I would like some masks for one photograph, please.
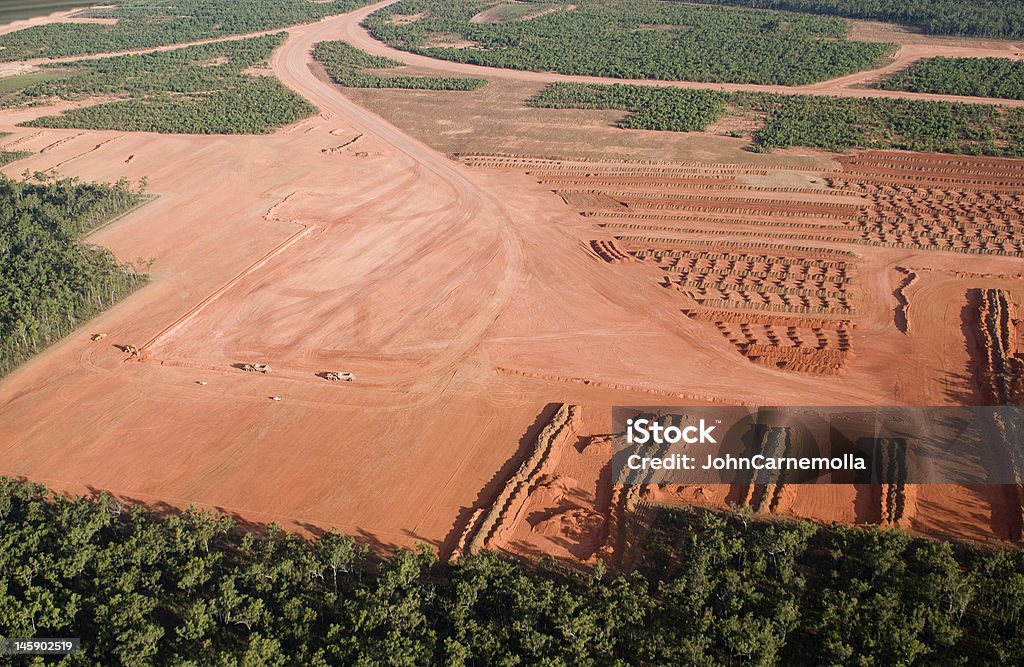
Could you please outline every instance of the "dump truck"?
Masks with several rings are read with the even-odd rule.
[[[325,378],[331,381],[339,381],[343,380],[347,382],[354,382],[356,378],[353,373],[341,371],[329,371],[324,374]]]
[[[248,363],[243,366],[245,371],[250,372],[257,372],[265,374],[271,373],[271,368],[268,364],[262,363]]]

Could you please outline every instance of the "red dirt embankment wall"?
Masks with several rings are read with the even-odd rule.
[[[516,472],[508,480],[490,507],[474,515],[453,554],[453,559],[465,552],[475,553],[485,549],[500,549],[518,521],[531,491],[538,480],[556,467],[560,458],[562,449],[567,445],[574,431],[578,407],[562,404],[551,420],[538,435],[532,452]]]

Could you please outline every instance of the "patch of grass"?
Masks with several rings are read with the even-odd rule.
[[[23,74],[0,78],[0,97],[26,88],[34,85],[57,80],[70,76],[72,72],[55,69],[47,69],[40,71],[30,72]]]
[[[565,8],[566,5],[561,3],[547,3],[531,2],[529,3],[501,4],[497,5],[492,10],[484,10],[486,14],[483,21],[477,21],[484,23],[503,23],[516,21],[526,17],[559,8]]]

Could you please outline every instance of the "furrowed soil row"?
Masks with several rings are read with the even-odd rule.
[[[591,247],[598,257],[611,264],[633,262],[633,257],[619,248],[615,241],[605,240],[592,240],[590,243]]]
[[[688,393],[619,383],[607,382],[580,377],[564,376],[526,371],[498,366],[495,370],[500,373],[521,377],[551,382],[566,383],[647,394],[655,396],[672,398],[711,404],[722,403],[721,399],[710,395]],[[729,402],[734,405],[751,405],[745,402],[733,400]]]
[[[664,202],[651,202],[633,199],[617,202],[632,210],[643,211],[672,211],[684,208],[689,211],[721,214],[726,213],[752,215],[771,215],[772,217],[821,218],[839,220],[848,220],[850,216],[857,213],[857,207],[851,207],[851,215],[843,215],[839,213],[825,213],[813,204],[802,207],[802,210],[794,210],[795,207],[776,201],[772,204],[757,204],[725,203],[721,205],[688,205],[683,201],[672,203]],[[600,214],[604,212],[597,209],[596,213]]]
[[[564,198],[568,195],[600,195],[610,197],[632,208],[639,203],[661,203],[667,205],[677,204],[682,205],[692,202],[713,202],[728,207],[740,207],[755,206],[760,210],[772,210],[776,207],[785,206],[787,210],[827,209],[848,211],[851,216],[860,211],[861,207],[854,204],[843,204],[832,202],[816,202],[803,205],[797,202],[790,202],[778,199],[760,198],[724,198],[717,195],[697,194],[693,195],[650,192],[632,192],[591,189],[592,190],[556,190],[555,192]]]
[[[862,166],[894,169],[908,171],[930,171],[938,173],[958,173],[962,172],[973,173],[1005,173],[1024,177],[1024,164],[1014,158],[990,158],[925,154],[889,151],[872,151],[853,155],[837,157],[837,161],[845,168]]]
[[[802,172],[779,165],[746,166],[699,163],[615,163],[598,160],[563,160],[514,155],[462,155],[463,162],[477,167],[521,170],[552,190],[580,215],[613,234],[613,239],[590,240],[585,251],[612,266],[635,261],[661,270],[661,285],[678,292],[691,313],[708,310],[730,314],[709,319],[741,354],[757,364],[801,372],[839,374],[852,360],[851,325],[829,330],[811,323],[814,319],[849,319],[855,312],[848,286],[857,255],[841,247],[860,246],[1024,258],[1024,162],[1012,160],[890,152],[868,152],[836,158],[841,168]],[[909,304],[903,291],[914,279],[904,275],[895,292],[894,322],[898,330],[907,333]],[[782,171],[805,174],[799,180],[822,186],[817,188],[781,179],[778,188],[755,180],[750,186],[739,181],[745,176],[767,177]],[[759,312],[781,320],[762,325],[752,317]],[[860,198],[861,204],[836,201],[836,197]]]
[[[544,474],[557,463],[558,450],[574,427],[578,407],[562,404],[551,421],[544,427],[536,439],[532,451],[516,472],[506,483],[493,504],[480,516],[478,525],[464,533],[466,540],[464,548],[459,550],[472,554],[501,545],[504,534],[511,531],[533,487]]]
[[[669,162],[634,160],[636,161],[610,163],[605,160],[598,159],[574,158],[570,160],[529,156],[495,154],[483,155],[472,154],[458,155],[454,158],[470,166],[489,168],[508,168],[526,171],[540,167],[546,167],[567,170],[585,170],[610,169],[635,172],[677,171],[682,169],[697,170],[707,172],[725,172],[751,174],[765,174],[771,171],[795,171],[790,167],[784,165],[766,164],[753,166],[733,165],[724,165],[712,162]]]
[[[908,334],[910,326],[909,313],[911,304],[905,293],[908,288],[918,280],[918,273],[902,267],[896,267],[896,271],[903,276],[893,293],[894,297],[896,298],[897,304],[894,310],[894,322],[897,329],[904,334]]]
[[[993,405],[1014,405],[1024,399],[1024,356],[1018,348],[1021,337],[1020,313],[1005,291],[996,289],[972,290],[969,296],[977,308],[978,333],[980,366],[978,372],[984,400]]]
[[[855,256],[851,251],[829,250],[807,246],[791,246],[759,242],[738,242],[734,244],[718,241],[689,240],[660,237],[633,235],[626,235],[617,238],[622,242],[642,245],[661,244],[672,246],[691,246],[684,250],[656,249],[667,254],[676,253],[680,257],[687,256],[692,252],[699,252],[702,256],[695,258],[710,260],[750,257],[749,261],[757,261],[770,263],[780,259],[780,255],[771,255],[758,251],[772,251],[778,253],[800,253],[803,257],[781,257],[782,261],[789,264],[823,265],[827,267],[843,265]],[[727,244],[729,250],[722,250]]]
[[[689,223],[703,222],[713,224],[722,224],[745,225],[752,227],[812,229],[820,229],[825,228],[831,231],[841,231],[849,226],[848,220],[837,223],[824,219],[820,219],[814,222],[778,221],[761,221],[751,216],[745,218],[737,217],[691,215],[689,211],[681,211],[663,214],[657,213],[640,213],[624,211],[609,211],[602,214],[583,215],[583,217],[599,217],[611,220],[642,220],[662,222],[671,222],[675,221]],[[598,222],[599,227],[610,224]]]
[[[756,512],[763,513],[779,511],[786,482],[786,470],[765,470],[754,472],[748,487],[744,503]],[[778,427],[759,427],[762,432],[757,440],[758,444],[758,453],[768,458],[785,457],[789,455],[791,445],[789,429]]]
[[[880,525],[884,527],[906,527],[914,515],[916,508],[916,486],[906,484],[909,477],[908,468],[909,462],[906,455],[907,443],[903,438],[880,438],[875,441],[875,459],[880,467],[880,477],[883,481],[879,488]]]
[[[788,317],[758,314],[741,314],[733,311],[701,308],[682,311],[692,320],[712,323],[736,350],[753,363],[767,367],[817,375],[834,376],[844,373],[853,359],[852,344],[852,323],[848,320],[830,320]]]
[[[612,224],[600,226],[608,228],[626,231],[645,231],[666,233],[689,234],[704,236],[734,236],[741,235],[747,238],[779,239],[782,234],[786,240],[828,242],[842,244],[861,244],[861,239],[851,236],[824,236],[819,234],[790,232],[749,231],[745,229],[711,229],[693,226],[665,227],[649,225],[624,225]]]
[[[716,181],[709,179],[664,179],[624,180],[620,182],[604,178],[587,179],[581,178],[540,178],[538,184],[563,188],[575,187],[581,189],[592,188],[610,195],[633,196],[640,194],[647,196],[656,196],[658,190],[674,190],[717,191],[764,192],[790,194],[805,194],[829,197],[843,196],[848,197],[863,196],[863,192],[853,189],[778,187],[741,184],[730,181]],[[629,188],[629,190],[613,191],[608,188]],[[821,204],[825,206],[843,206],[836,204]]]

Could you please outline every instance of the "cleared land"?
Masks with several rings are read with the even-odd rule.
[[[1018,295],[992,297],[1006,313],[987,338],[964,334],[969,321],[989,318],[968,312],[968,290],[980,284],[994,290],[1020,288],[1024,168],[1021,161],[946,157],[908,153],[869,153],[840,157],[836,169],[805,171],[769,165],[624,163],[465,155],[462,161],[477,168],[524,171],[593,226],[583,250],[617,276],[644,274],[676,302],[676,309],[697,327],[722,336],[715,347],[729,349],[752,365],[734,379],[755,382],[753,368],[771,369],[777,376],[763,385],[763,401],[779,401],[789,376],[821,378],[821,404],[837,404],[829,378],[842,377],[844,388],[875,386],[857,401],[924,405],[992,403],[992,378],[1004,385],[1002,403],[1017,395],[1021,348],[1015,323]],[[1019,497],[999,487],[957,488],[907,486],[891,491],[901,498],[897,512],[883,489],[849,486],[793,486],[775,489],[769,497],[761,486],[741,488],[651,488],[642,497],[654,503],[748,504],[765,512],[855,523],[885,523],[928,532],[980,539],[1020,539]],[[518,550],[528,554],[555,527],[541,520],[527,528],[519,522]],[[550,492],[546,483],[536,490],[538,506],[565,503],[566,492]],[[565,518],[563,541],[575,535],[585,545],[582,528]],[[582,432],[580,453],[601,430]],[[970,256],[970,274],[964,270],[964,256]],[[941,519],[957,515],[956,526]]]
[[[155,257],[153,283],[0,382],[0,471],[75,491],[102,489],[157,506],[201,505],[302,530],[333,526],[383,547],[425,541],[451,550],[467,535],[518,471],[553,476],[516,501],[520,520],[504,527],[503,548],[523,552],[552,551],[582,559],[629,550],[626,518],[645,501],[602,485],[601,454],[613,404],[663,403],[838,404],[952,404],[979,400],[962,319],[969,289],[1001,290],[1020,303],[1022,162],[892,152],[842,156],[742,153],[742,141],[601,129],[600,137],[631,144],[635,156],[653,161],[659,142],[669,141],[677,158],[659,163],[514,157],[532,152],[507,135],[506,155],[464,155],[458,165],[354,102],[309,68],[313,44],[358,33],[359,12],[292,31],[270,65],[283,82],[318,107],[319,114],[265,137],[210,137],[16,127],[55,108],[19,109],[0,112],[0,130],[11,130],[2,147],[37,153],[5,171],[52,169],[96,181],[146,177],[159,200],[90,237],[122,258]],[[939,534],[1013,539],[1012,503],[983,489],[923,489],[910,516],[897,516],[856,487],[799,489],[765,506],[776,513],[861,523],[885,521]],[[579,410],[550,469],[522,470],[563,403]],[[665,493],[671,502],[723,502],[733,490]],[[351,371],[358,381],[331,383],[320,373]],[[439,102],[443,93],[418,91],[400,99]],[[593,137],[581,132],[558,144],[567,150]],[[273,368],[267,376],[235,367],[258,362]],[[592,112],[558,110],[567,124]],[[544,84],[556,75],[510,72]],[[544,144],[538,123],[527,147]],[[125,344],[139,348],[139,357],[125,357]],[[488,99],[490,87],[467,94]]]

